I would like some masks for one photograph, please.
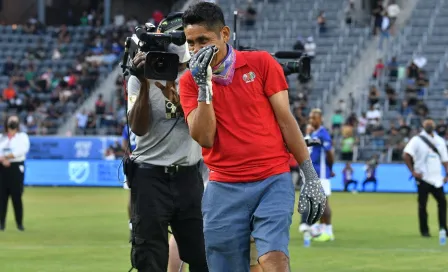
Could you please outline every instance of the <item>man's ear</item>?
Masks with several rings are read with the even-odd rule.
[[[230,39],[230,28],[228,26],[224,26],[221,31],[221,35],[223,39],[226,43],[228,43]]]

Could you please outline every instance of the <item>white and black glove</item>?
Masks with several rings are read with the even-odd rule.
[[[298,166],[301,170],[302,180],[301,190],[299,199],[298,208],[299,213],[304,217],[305,221],[309,226],[317,222],[321,217],[325,209],[326,198],[323,187],[317,174],[312,164],[311,160],[307,160]]]
[[[193,77],[195,81],[199,88],[198,97],[198,102],[205,102],[209,105],[211,103],[213,94],[212,85],[212,69],[210,65],[211,61],[218,51],[218,50],[215,46],[211,45],[212,46],[207,46],[199,50],[191,59],[189,63],[189,67]]]

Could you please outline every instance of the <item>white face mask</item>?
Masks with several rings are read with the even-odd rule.
[[[188,44],[186,42],[184,45],[178,46],[172,43],[168,45],[168,52],[177,54],[179,57],[179,63],[184,63],[188,62],[191,58],[188,48]]]

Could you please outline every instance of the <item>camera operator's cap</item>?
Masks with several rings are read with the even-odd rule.
[[[183,27],[182,18],[183,12],[170,13],[164,20],[163,19],[160,23],[157,30],[159,33],[163,33],[168,34],[173,31],[183,31]],[[179,57],[179,63],[184,63],[188,62],[191,58],[188,48],[188,44],[186,43],[183,45],[178,46],[172,43],[168,47],[168,52],[177,54]]]
[[[183,12],[174,12],[176,13],[171,13],[159,23],[159,25],[157,29],[158,32],[163,33],[168,33],[174,31],[183,30],[183,26],[182,19]]]

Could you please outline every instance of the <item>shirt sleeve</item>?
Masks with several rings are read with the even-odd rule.
[[[20,142],[20,144],[12,150],[12,155],[16,158],[23,156],[25,156],[28,152],[30,148],[30,143],[28,135],[24,133],[21,133]]]
[[[127,105],[128,107],[128,113],[130,112],[134,105],[136,101],[138,95],[140,91],[141,84],[138,78],[134,76],[131,76],[128,81],[127,83],[128,97]]]
[[[263,63],[264,65],[263,69],[264,85],[264,92],[267,97],[271,97],[273,95],[277,93],[288,89],[288,84],[287,84],[283,69],[279,63],[267,52],[263,52],[262,58],[266,59]]]
[[[321,135],[320,139],[322,142],[323,147],[326,152],[331,151],[332,149],[332,140],[330,134],[325,130],[324,129]]]
[[[441,139],[441,151],[443,152],[440,152],[441,158],[441,160],[443,163],[448,162],[448,150],[446,145],[443,139]]]
[[[184,112],[185,119],[187,122],[187,118],[192,111],[198,107],[198,87],[194,81],[190,72],[186,72],[181,78],[179,82],[179,93],[181,105]]]
[[[403,151],[403,153],[407,153],[408,154],[412,157],[415,157],[416,155],[416,146],[417,148],[416,141],[416,137],[413,137],[408,143],[405,147]]]

